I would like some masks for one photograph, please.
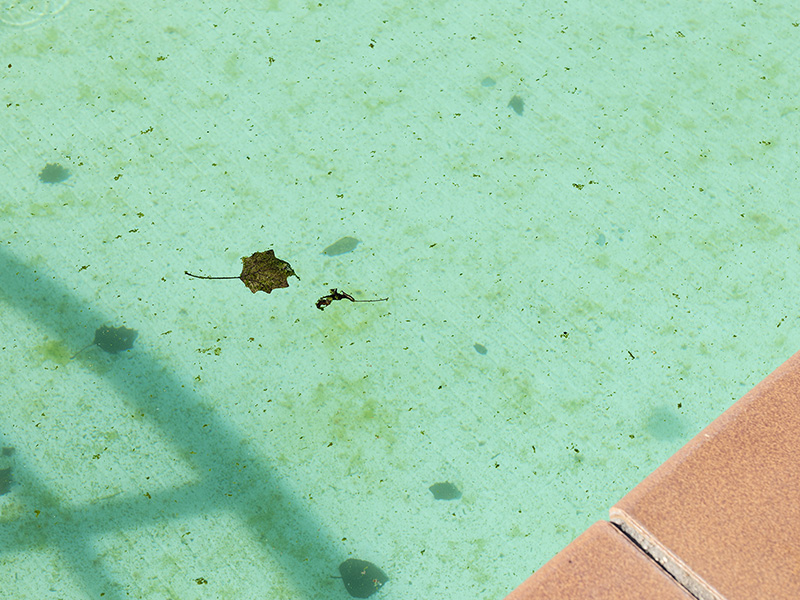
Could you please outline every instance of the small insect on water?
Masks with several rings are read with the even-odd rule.
[[[337,289],[333,287],[328,295],[324,296],[317,300],[316,307],[320,310],[324,310],[324,308],[328,306],[334,301],[347,299],[352,302],[373,302],[388,301],[388,297],[384,298],[374,299],[357,300],[345,292],[341,292]]]

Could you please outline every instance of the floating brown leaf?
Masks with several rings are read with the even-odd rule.
[[[293,276],[299,278],[289,263],[276,257],[272,249],[265,252],[256,252],[248,257],[242,257],[243,268],[241,274],[237,277],[232,276],[218,277],[195,275],[185,271],[186,275],[197,278],[206,279],[239,279],[254,293],[261,290],[269,294],[273,289],[289,287],[288,277]]]
[[[288,276],[298,277],[289,263],[275,257],[273,249],[265,252],[257,252],[248,257],[242,257],[243,269],[239,277],[248,288],[254,293],[260,290],[269,293],[274,289],[289,287]]]

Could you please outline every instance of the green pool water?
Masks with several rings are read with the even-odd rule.
[[[349,598],[340,567],[349,559],[368,562],[377,582],[374,598],[501,598],[594,522],[607,517],[609,507],[797,349],[797,81],[785,60],[798,44],[798,24],[781,8],[631,3],[601,10],[589,2],[502,6],[492,3],[200,3],[92,5],[73,3],[8,4],[0,9],[2,68],[0,308],[3,386],[0,437],[0,579],[5,597],[19,599]],[[254,293],[240,281],[208,281],[184,274],[239,277],[243,257],[269,250],[292,267],[287,286]]]

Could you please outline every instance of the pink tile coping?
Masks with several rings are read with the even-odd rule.
[[[609,510],[611,521],[617,524],[701,600],[751,600],[763,598],[774,600],[797,600],[800,596],[800,353],[797,353],[720,416]]]
[[[693,600],[692,596],[637,546],[614,526],[604,521],[599,521],[590,527],[544,566],[509,595],[506,600],[627,600]]]
[[[597,522],[509,595],[506,600],[594,598],[600,600],[639,598],[657,600],[670,598],[710,600],[796,600],[800,598],[800,355],[799,351],[738,401],[610,509],[611,523]]]

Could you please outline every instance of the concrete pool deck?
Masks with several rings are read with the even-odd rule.
[[[722,600],[793,599],[800,597],[800,387],[800,355],[799,351],[745,395],[611,508],[609,522],[599,520],[515,590],[506,600],[585,598],[625,600],[629,598]]]

